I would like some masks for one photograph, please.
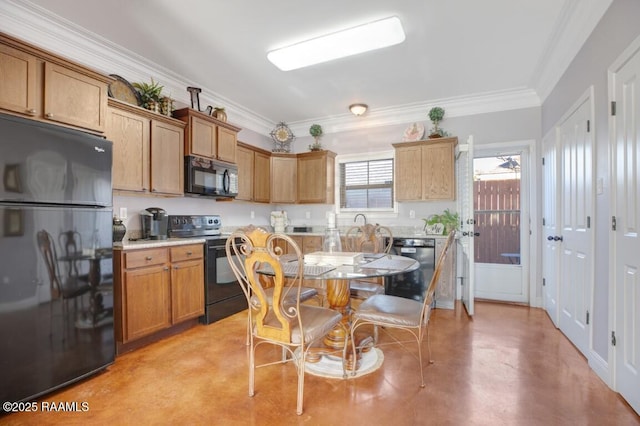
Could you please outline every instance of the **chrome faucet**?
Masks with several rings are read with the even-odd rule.
[[[365,215],[361,213],[360,214],[356,214],[354,218],[354,224],[357,220],[358,216],[362,216],[364,220],[364,225],[368,224],[367,223],[367,219]]]

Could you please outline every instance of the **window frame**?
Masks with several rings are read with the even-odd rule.
[[[350,218],[359,213],[365,214],[369,218],[394,218],[398,217],[398,204],[395,198],[395,167],[396,163],[394,150],[364,154],[337,154],[335,161],[335,193],[334,197],[336,213],[338,218]],[[343,163],[368,161],[383,160],[386,159],[392,159],[394,170],[393,185],[394,189],[393,206],[389,208],[369,208],[365,209],[359,208],[341,208],[341,190],[340,170]]]

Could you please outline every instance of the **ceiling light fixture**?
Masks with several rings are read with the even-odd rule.
[[[312,39],[268,52],[267,58],[281,70],[288,71],[368,51],[399,44],[405,40],[405,35],[399,18],[394,16]]]
[[[368,107],[366,104],[353,104],[349,106],[349,109],[354,115],[359,116],[363,114],[367,111]]]

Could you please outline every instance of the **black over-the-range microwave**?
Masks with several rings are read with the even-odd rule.
[[[238,190],[238,170],[236,165],[219,161],[192,156],[185,156],[185,194],[190,195],[217,197],[233,197],[237,196]]]

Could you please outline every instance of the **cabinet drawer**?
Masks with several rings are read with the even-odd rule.
[[[170,248],[171,256],[171,262],[176,262],[188,260],[199,259],[203,257],[203,246],[199,244],[195,244],[193,245],[189,245],[172,247]]]
[[[160,248],[154,249],[136,251],[126,252],[124,265],[125,269],[135,268],[154,265],[159,265],[168,262],[168,254],[166,248]]]

